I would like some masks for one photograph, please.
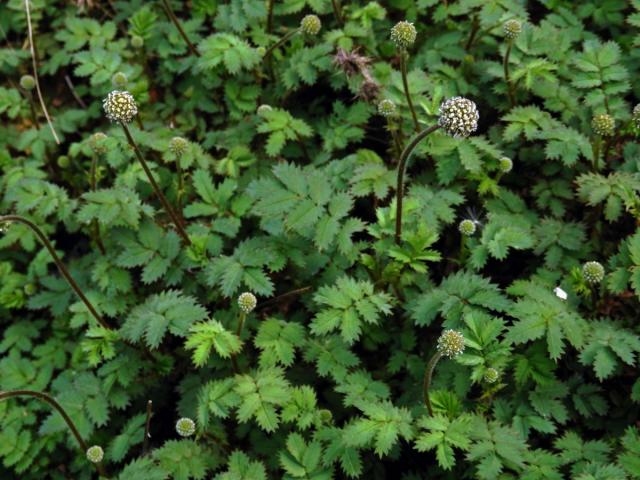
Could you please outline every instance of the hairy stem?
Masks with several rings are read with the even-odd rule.
[[[177,215],[162,192],[159,186],[156,182],[149,168],[131,134],[127,126],[124,122],[121,122],[125,134],[129,143],[133,148],[137,157],[143,168],[156,194],[160,200],[165,210],[170,217],[183,240],[186,245],[190,246],[191,242]]]
[[[423,386],[423,394],[424,402],[427,407],[429,415],[433,417],[433,411],[429,395],[429,391],[434,370],[437,363],[442,358],[442,354],[440,352],[436,352],[432,357],[427,365],[424,377]]]
[[[54,398],[47,394],[42,392],[27,390],[13,390],[4,392],[0,391],[0,401],[12,398],[24,396],[35,398],[48,404],[58,412],[62,416],[82,450],[83,455],[86,454],[88,447],[79,432],[73,421],[63,408]],[[101,462],[94,464],[100,476],[106,476]]]
[[[344,19],[342,15],[341,7],[340,2],[339,0],[332,0],[332,5],[334,16],[335,16],[338,23],[341,27],[344,25]]]
[[[404,149],[401,154],[398,164],[396,198],[396,219],[395,240],[396,244],[400,244],[402,229],[402,208],[404,188],[404,175],[406,167],[406,164],[411,154],[420,142],[430,134],[441,127],[437,124],[422,131],[413,137],[409,144]]]
[[[32,95],[31,92],[26,92],[26,95],[28,99],[29,103],[32,120],[35,125],[37,130],[39,130],[40,126],[39,122],[37,118],[37,112],[35,107],[35,103]]]
[[[272,32],[273,28],[273,15],[275,0],[268,0],[268,9],[267,18],[266,33],[269,34]]]
[[[37,56],[36,49],[33,38],[33,32],[30,13],[29,0],[25,0],[25,7],[27,20],[28,34],[32,61],[33,75],[35,80],[35,84],[40,104],[52,134],[57,144],[61,144],[59,138],[53,125],[43,98],[39,82],[37,66]]]
[[[465,47],[465,51],[469,52],[472,46],[480,27],[479,18],[478,20],[478,15],[474,15],[472,22],[472,25],[470,33],[467,41]]]
[[[401,73],[404,91],[414,124],[415,131],[418,132],[420,131],[420,127],[414,107],[412,101],[409,89],[407,74],[407,66],[408,54],[406,50],[402,50],[400,53],[400,63]]]
[[[82,290],[70,274],[63,262],[59,258],[54,248],[49,240],[37,225],[24,217],[15,215],[0,216],[0,224],[11,222],[18,222],[27,225],[33,231],[49,252],[60,272],[87,308],[91,314],[100,325],[106,329],[112,330],[112,327],[105,321],[85,295]]]
[[[508,40],[507,47],[503,61],[504,76],[507,87],[507,93],[508,97],[511,107],[515,107],[515,97],[513,89],[513,85],[510,79],[509,68],[509,59],[512,48],[512,40]]]
[[[184,30],[179,20],[175,15],[168,1],[169,0],[162,0],[165,12],[170,20],[172,21],[178,30],[180,35],[186,43],[191,53],[197,57],[200,57],[200,54],[192,43],[189,39]]]
[[[302,29],[299,27],[290,31],[281,38],[275,43],[267,49],[263,57],[264,60],[268,59],[275,49],[279,47],[285,43]]]
[[[147,404],[146,413],[146,418],[144,435],[143,444],[143,455],[145,455],[148,451],[150,435],[150,426],[152,414],[152,400],[148,400]]]

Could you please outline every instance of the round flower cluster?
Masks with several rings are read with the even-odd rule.
[[[20,79],[20,86],[24,89],[29,91],[35,88],[35,78],[31,75],[23,75]]]
[[[397,47],[403,49],[407,48],[413,45],[416,39],[417,35],[416,29],[413,24],[413,23],[405,21],[399,21],[393,28],[392,26],[390,37]]]
[[[634,108],[632,112],[632,120],[636,128],[640,129],[640,104],[639,104],[634,107]]]
[[[439,124],[448,135],[457,138],[463,138],[468,136],[477,130],[479,115],[476,104],[472,101],[462,97],[457,96],[449,99],[442,103],[439,110]]]
[[[612,136],[614,132],[615,125],[615,121],[610,115],[606,114],[598,114],[593,117],[591,124],[593,130],[597,135],[606,136]]]
[[[258,116],[263,116],[267,113],[272,111],[273,109],[270,105],[266,104],[263,104],[258,107],[256,112]]]
[[[584,264],[582,268],[582,273],[585,280],[590,284],[598,284],[604,279],[605,271],[604,267],[600,263],[596,261],[589,261]]]
[[[249,313],[254,310],[257,304],[257,299],[251,292],[245,292],[238,296],[238,304],[240,309],[245,313]]]
[[[93,152],[97,154],[103,154],[107,152],[107,147],[105,144],[106,139],[108,138],[107,135],[101,132],[97,132],[90,136],[89,145]]]
[[[512,19],[504,23],[503,27],[503,31],[506,38],[510,39],[514,39],[521,33],[522,29],[522,25],[520,21]]]
[[[382,99],[378,104],[378,110],[379,114],[385,117],[389,117],[395,115],[397,111],[396,106],[394,102],[388,99]]]
[[[484,381],[491,384],[496,382],[498,380],[499,376],[499,372],[494,368],[488,368],[485,372],[483,377]]]
[[[176,423],[176,431],[179,435],[183,437],[187,437],[192,436],[195,432],[196,426],[195,428],[195,423],[192,419],[185,417],[179,419]]]
[[[307,15],[301,20],[300,27],[302,32],[307,35],[317,35],[321,28],[321,21],[318,16],[310,14],[312,15]]]
[[[134,97],[127,91],[122,91],[114,90],[108,94],[106,98],[103,101],[103,108],[106,114],[107,118],[113,122],[118,122],[127,123],[131,122],[138,112],[136,103]]]
[[[501,157],[499,160],[499,170],[503,173],[507,173],[511,171],[513,167],[513,162],[510,158],[506,157]]]
[[[137,35],[133,35],[131,39],[131,43],[134,48],[140,48],[144,45],[144,41],[143,37]]]
[[[103,448],[97,445],[95,445],[87,449],[86,453],[86,457],[89,461],[93,463],[97,463],[101,462],[104,457],[104,453]]]
[[[464,219],[459,223],[458,228],[459,231],[462,235],[467,236],[472,236],[476,232],[477,226],[476,228],[476,223],[472,220],[468,219]]]
[[[454,330],[445,330],[438,339],[437,344],[437,350],[443,355],[451,358],[463,353],[465,347],[464,342],[464,337],[462,333]]]
[[[125,87],[128,81],[126,74],[122,72],[116,72],[112,77],[112,85],[117,88],[121,88]]]
[[[188,141],[182,137],[176,136],[171,139],[169,145],[169,149],[175,156],[180,157],[186,152],[188,145]]]

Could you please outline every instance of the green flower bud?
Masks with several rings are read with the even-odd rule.
[[[442,103],[439,110],[440,117],[438,123],[447,134],[455,138],[463,138],[468,136],[477,130],[479,115],[476,104],[472,101],[462,97],[457,96],[449,99]]]
[[[598,114],[593,117],[591,124],[593,130],[597,135],[606,136],[611,136],[614,134],[615,124],[614,118],[607,114]]]
[[[504,23],[503,28],[504,35],[508,39],[514,39],[521,33],[522,29],[522,25],[520,21],[512,19]]]
[[[317,35],[321,28],[321,21],[318,16],[314,15],[307,15],[301,20],[300,27],[302,32],[307,35]]]
[[[192,436],[195,432],[196,428],[195,423],[192,419],[184,417],[179,419],[176,423],[176,430],[179,435],[183,437],[187,437]]]
[[[262,46],[259,47],[258,46],[256,50],[259,56],[262,57],[266,54],[266,48]]]
[[[632,120],[634,124],[636,129],[640,129],[640,104],[639,104],[634,107],[632,114]]]
[[[26,295],[30,296],[36,293],[37,289],[35,285],[31,283],[28,283],[24,285],[23,289]]]
[[[134,34],[131,38],[131,45],[135,48],[141,48],[144,44],[144,40],[141,36],[135,35]]]
[[[263,116],[267,113],[272,111],[273,109],[270,105],[264,104],[263,104],[258,107],[256,112],[257,114],[258,115],[262,117]]]
[[[114,90],[108,94],[106,98],[103,101],[103,108],[108,119],[114,122],[130,123],[137,114],[138,112],[136,103],[134,97],[127,91],[122,91]]]
[[[401,49],[405,49],[412,46],[416,40],[417,34],[416,29],[413,24],[413,23],[405,21],[399,21],[391,30],[390,37],[393,42],[397,47]]]
[[[395,115],[397,111],[396,106],[394,102],[388,99],[382,99],[378,104],[378,113],[384,117],[390,117]]]
[[[89,461],[93,463],[97,463],[101,462],[104,457],[104,453],[103,448],[97,445],[95,445],[87,449],[86,453],[86,457]]]
[[[484,381],[491,384],[496,382],[498,380],[499,376],[499,372],[494,368],[488,368],[485,372],[483,377]]]
[[[113,86],[117,88],[121,88],[125,87],[128,81],[127,76],[122,72],[116,72],[112,77],[112,82]]]
[[[169,145],[169,150],[177,157],[181,157],[186,151],[188,147],[188,142],[185,138],[177,136],[171,139]]]
[[[31,75],[23,75],[20,79],[20,86],[24,89],[29,91],[35,88],[36,84],[35,82],[35,78]]]
[[[249,313],[254,310],[257,304],[257,299],[252,293],[248,292],[244,292],[239,296],[237,301],[240,309],[245,313]]]
[[[597,284],[601,282],[604,278],[605,274],[605,269],[599,262],[595,261],[589,261],[584,264],[582,268],[582,272],[583,276],[587,283],[592,284]]]
[[[107,135],[101,132],[96,132],[90,137],[89,141],[89,145],[92,150],[97,154],[103,154],[108,151],[107,147],[105,143],[106,139],[108,138]]]
[[[57,157],[57,165],[61,168],[65,169],[69,167],[70,163],[70,160],[68,156],[64,155]]]
[[[325,424],[329,424],[333,421],[333,417],[332,412],[326,409],[320,409],[318,413],[319,419],[321,423]]]
[[[444,331],[438,339],[437,344],[437,350],[444,356],[452,358],[461,354],[465,349],[463,333],[449,329]]]
[[[465,236],[471,236],[475,233],[477,228],[476,224],[473,220],[467,219],[465,219],[460,222],[458,226],[458,229],[461,234]]]
[[[511,171],[513,167],[513,163],[511,159],[507,157],[501,157],[499,160],[499,170],[504,173],[507,173]]]

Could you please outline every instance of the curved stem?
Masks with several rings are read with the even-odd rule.
[[[414,124],[415,131],[420,132],[420,127],[411,98],[409,88],[407,76],[407,64],[408,54],[406,50],[402,50],[400,54],[400,63],[401,73],[404,91]]]
[[[152,400],[148,400],[147,404],[146,413],[146,417],[144,434],[143,443],[143,455],[147,455],[148,447],[150,436],[150,426],[152,414]]]
[[[469,51],[470,50],[473,43],[479,30],[480,26],[478,19],[478,15],[474,15],[472,22],[472,27],[467,41],[465,47],[465,51]]]
[[[14,390],[12,391],[0,391],[0,401],[16,397],[26,396],[38,399],[48,404],[58,412],[63,418],[67,424],[73,435],[83,451],[83,456],[89,448],[81,436],[73,421],[60,404],[52,397],[46,393],[28,390]],[[104,468],[100,462],[95,464],[97,470],[100,476],[105,476]]]
[[[49,252],[60,272],[75,292],[85,305],[91,314],[102,327],[109,330],[113,328],[105,321],[85,295],[79,286],[70,274],[65,265],[58,256],[49,240],[37,225],[24,217],[15,215],[0,216],[0,224],[15,221],[27,225],[33,231]]]
[[[290,31],[286,34],[278,41],[268,48],[263,57],[266,61],[276,48],[282,45],[286,42],[292,37],[300,31],[300,27]]]
[[[120,122],[129,143],[133,148],[137,157],[143,168],[156,194],[160,200],[165,210],[172,220],[179,234],[186,245],[190,246],[191,242],[177,215],[162,192],[159,186],[156,182],[152,174],[130,132],[126,124],[122,122]]]
[[[91,190],[94,191],[97,189],[97,155],[94,153],[91,160],[90,175],[90,182]],[[100,236],[100,231],[99,222],[95,218],[92,223],[93,232],[94,238],[99,249],[103,255],[106,254],[106,250]]]
[[[240,312],[238,327],[237,328],[236,334],[239,338],[240,337],[243,327],[246,317],[246,313],[243,311]]]
[[[442,358],[442,354],[438,351],[431,359],[428,364],[425,373],[423,384],[423,392],[424,402],[427,407],[429,415],[433,417],[433,411],[429,395],[429,391],[434,370],[437,363]]]
[[[426,129],[414,136],[408,145],[403,150],[399,160],[397,176],[396,201],[396,225],[395,240],[396,244],[400,244],[402,229],[402,210],[404,183],[404,173],[406,168],[406,164],[411,154],[418,144],[431,133],[441,127],[437,124]]]
[[[190,51],[194,56],[200,57],[200,54],[195,47],[191,42],[186,34],[183,29],[179,20],[175,15],[168,1],[166,0],[162,0],[165,12],[169,18],[174,24],[178,30],[180,35],[187,44]]]
[[[34,101],[33,96],[30,91],[26,93],[29,102],[31,115],[33,121],[35,125],[37,130],[41,129],[40,128],[40,125],[37,119],[37,114]]]
[[[507,91],[508,97],[511,107],[515,106],[515,98],[513,90],[513,86],[510,80],[509,69],[509,59],[512,48],[512,40],[508,40],[507,49],[503,61],[503,65],[505,81],[507,86]]]

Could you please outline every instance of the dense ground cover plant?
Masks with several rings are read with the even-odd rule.
[[[234,479],[552,479],[609,480],[640,478],[640,380],[638,375],[640,274],[640,88],[632,82],[640,72],[640,1],[498,1],[194,0],[190,2],[126,0],[9,0],[0,4],[0,277],[0,479]]]

